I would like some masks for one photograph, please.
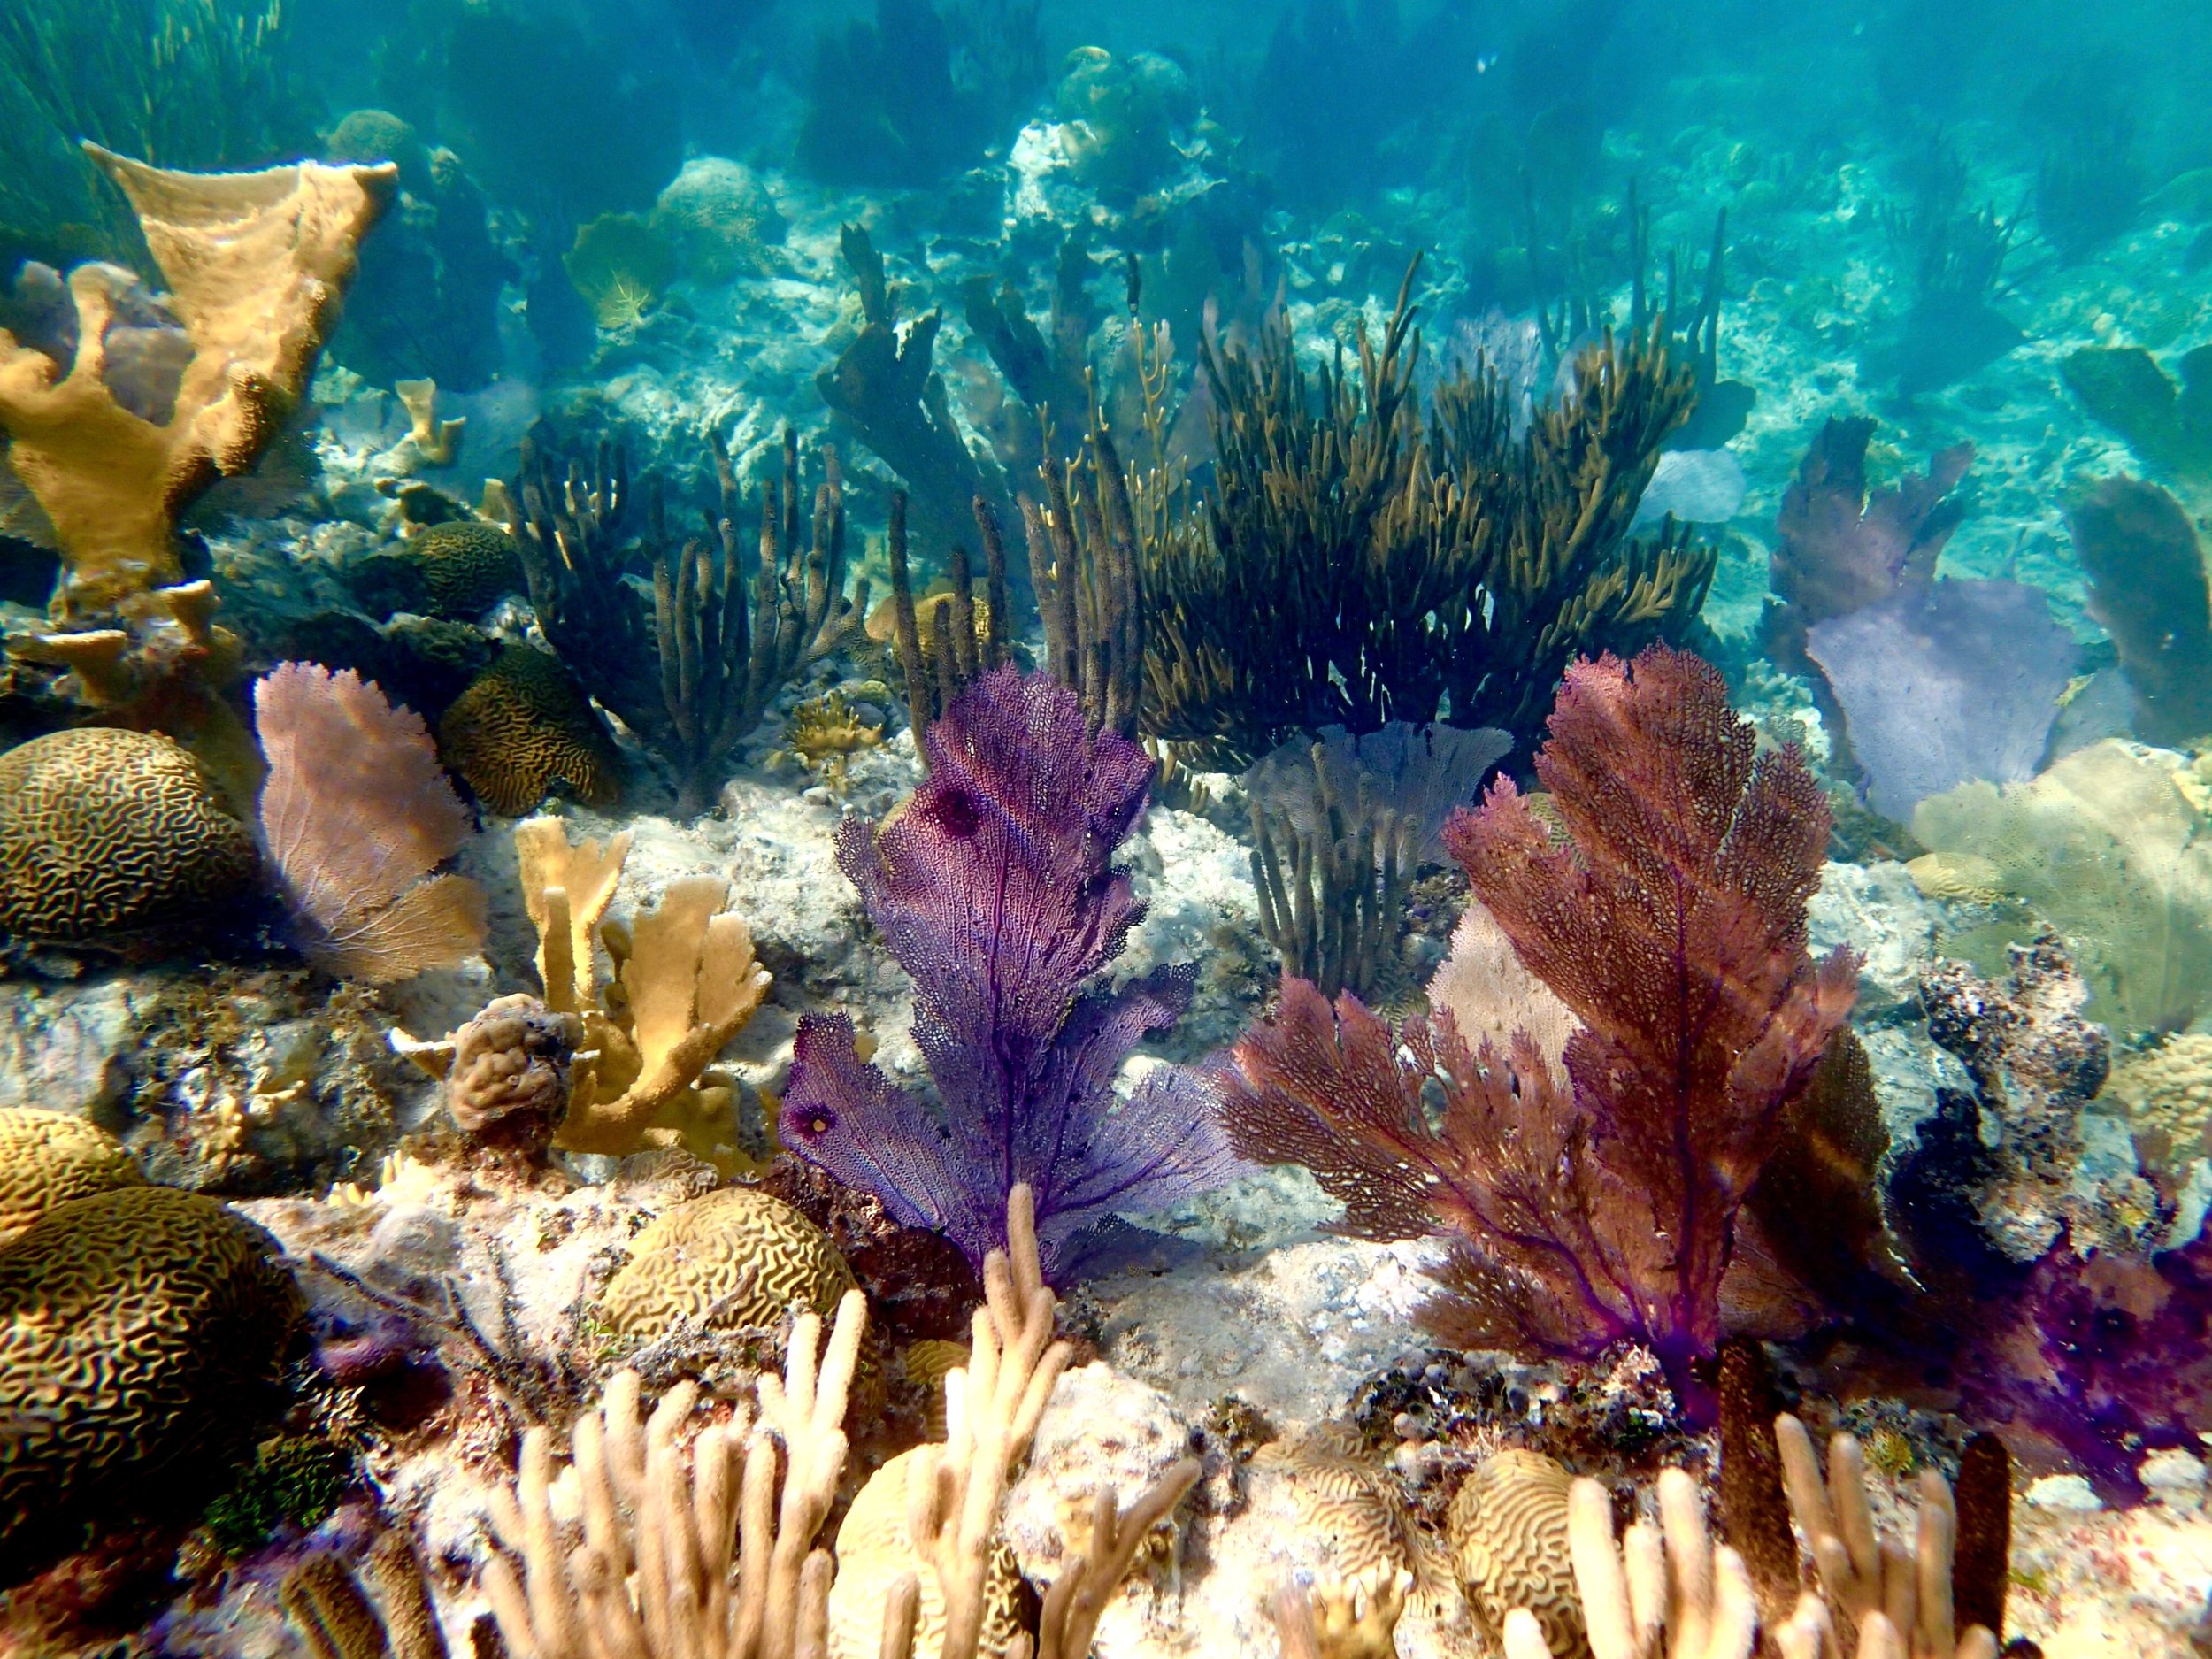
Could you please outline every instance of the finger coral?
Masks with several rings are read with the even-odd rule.
[[[0,1578],[12,1579],[65,1547],[73,1523],[125,1511],[146,1493],[202,1479],[249,1443],[259,1410],[273,1396],[301,1304],[290,1278],[271,1262],[272,1240],[216,1202],[198,1195],[149,1185],[62,1202],[0,1248],[0,1419],[9,1429],[0,1446]]]
[[[30,1108],[0,1108],[0,1246],[20,1233],[47,1211],[69,1200],[142,1183],[138,1165],[114,1138],[88,1120],[73,1114]]]
[[[620,795],[624,774],[621,757],[597,712],[557,658],[530,645],[507,645],[441,716],[437,733],[439,755],[492,811],[512,818],[531,811],[557,787],[565,787],[582,803],[603,807],[611,805]]]
[[[1530,1032],[1461,1032],[1448,1009],[1394,1031],[1348,995],[1331,1006],[1309,983],[1287,979],[1277,1014],[1236,1043],[1225,1116],[1240,1152],[1261,1161],[1304,1163],[1346,1207],[1346,1229],[1386,1239],[1440,1231],[1454,1247],[1424,1320],[1455,1343],[1587,1357],[1624,1339],[1649,1348],[1694,1414],[1708,1409],[1691,1365],[1715,1350],[1736,1214],[1853,1001],[1855,970],[1847,951],[1816,964],[1806,951],[1806,904],[1819,879],[1828,814],[1818,786],[1793,752],[1755,757],[1753,729],[1731,713],[1722,677],[1697,658],[1655,646],[1631,663],[1580,661],[1568,672],[1536,769],[1563,833],[1557,835],[1509,780],[1446,827],[1445,841],[1518,960],[1575,1018],[1557,1070]],[[1441,1086],[1444,1114],[1433,1127],[1423,1094]]]
[[[916,980],[915,1036],[941,1101],[942,1119],[861,1058],[849,1018],[810,1017],[802,1022],[780,1125],[783,1143],[841,1180],[873,1193],[902,1225],[941,1231],[976,1262],[1003,1233],[1007,1194],[1017,1181],[1032,1184],[1048,1269],[1072,1235],[1115,1211],[1156,1209],[1223,1179],[1234,1165],[1211,1117],[1211,1095],[1197,1077],[1176,1068],[1156,1068],[1122,1101],[1112,1086],[1122,1062],[1137,1042],[1171,1028],[1190,1001],[1192,971],[1164,966],[1112,991],[1089,984],[1118,952],[1141,912],[1127,873],[1109,862],[1144,806],[1151,764],[1136,744],[1111,733],[1090,734],[1075,693],[1007,667],[977,680],[923,735],[930,775],[901,810],[881,826],[849,817],[838,833],[838,859],[893,955]]]
[[[829,1238],[787,1203],[752,1188],[731,1186],[669,1209],[635,1237],[628,1261],[609,1282],[599,1303],[603,1319],[618,1334],[651,1338],[663,1335],[683,1322],[720,1328],[773,1326],[795,1303],[826,1317],[855,1286],[852,1273]]]
[[[50,733],[0,755],[0,930],[35,941],[78,945],[161,936],[204,921],[250,893],[257,862],[251,836],[223,807],[195,757],[165,736],[115,728],[86,727]]]
[[[475,884],[456,874],[432,874],[473,832],[473,823],[441,768],[419,716],[388,704],[374,684],[307,664],[288,662],[255,685],[257,727],[269,770],[258,805],[262,843],[303,933],[302,946],[311,958],[334,974],[384,984],[463,961],[481,948],[485,926],[485,896]]]

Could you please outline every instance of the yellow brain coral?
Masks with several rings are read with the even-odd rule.
[[[72,1524],[125,1509],[136,1493],[169,1488],[185,1473],[218,1470],[252,1437],[257,1410],[276,1385],[302,1306],[291,1278],[271,1260],[272,1240],[217,1201],[170,1188],[144,1185],[72,1200],[54,1208],[0,1249],[0,1581],[12,1581],[66,1546]]]
[[[19,1234],[47,1211],[69,1200],[142,1183],[140,1169],[118,1141],[91,1122],[74,1114],[27,1108],[0,1109],[0,1245]]]
[[[510,645],[445,712],[437,729],[441,757],[493,811],[513,818],[535,808],[557,781],[586,803],[604,807],[619,797],[622,781],[621,760],[588,700],[555,657],[526,646]]]
[[[0,930],[42,941],[81,943],[154,932],[199,919],[237,897],[251,880],[257,859],[250,835],[220,804],[199,764],[179,743],[157,735],[113,728],[80,728],[42,736],[0,755]]]
[[[946,1608],[933,1562],[914,1549],[909,1526],[908,1475],[921,1448],[893,1456],[861,1487],[836,1535],[836,1574],[829,1594],[829,1653],[832,1659],[873,1659],[881,1650],[884,1609],[894,1583],[907,1574],[918,1579],[919,1593],[912,1652],[914,1659],[936,1659],[943,1645]],[[995,1659],[1005,1654],[1021,1626],[1021,1577],[1010,1550],[1002,1542],[994,1543],[987,1570],[979,1652]]]
[[[1509,1610],[1524,1606],[1533,1614],[1557,1659],[1587,1659],[1589,1649],[1571,1571],[1568,1525],[1571,1477],[1558,1463],[1540,1454],[1511,1448],[1484,1460],[1455,1493],[1447,1518],[1449,1544],[1471,1608],[1495,1638]]]
[[[479,519],[453,519],[427,526],[403,544],[404,557],[419,569],[434,614],[451,619],[472,621],[504,596],[520,591],[524,578],[516,542],[506,531]]]
[[[754,1189],[739,1187],[720,1189],[667,1211],[636,1236],[629,1262],[611,1279],[602,1298],[601,1313],[610,1327],[620,1334],[654,1338],[687,1321],[730,1327],[772,1325],[795,1302],[826,1316],[855,1282],[849,1267],[828,1237],[788,1204]]]

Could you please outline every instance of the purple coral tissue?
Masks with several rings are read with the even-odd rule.
[[[1076,695],[1046,679],[1002,668],[972,684],[922,737],[931,770],[903,810],[879,826],[854,817],[840,828],[836,856],[893,955],[915,980],[915,1038],[942,1106],[936,1112],[861,1058],[849,1018],[810,1017],[802,1023],[780,1126],[784,1143],[845,1183],[875,1194],[900,1223],[944,1233],[975,1262],[1004,1240],[1007,1194],[1018,1181],[1032,1185],[1048,1272],[1074,1234],[1119,1212],[1156,1210],[1226,1179],[1237,1164],[1213,1118],[1213,1090],[1194,1072],[1162,1065],[1120,1100],[1112,1080],[1133,1047],[1170,1029],[1188,1005],[1195,970],[1164,966],[1118,987],[1085,985],[1118,955],[1143,908],[1111,857],[1144,807],[1152,766],[1140,747],[1110,733],[1090,736]]]

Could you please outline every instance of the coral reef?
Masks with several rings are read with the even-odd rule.
[[[243,1445],[270,1402],[300,1309],[290,1279],[269,1261],[270,1240],[212,1200],[155,1187],[134,1187],[60,1203],[0,1248],[0,1412],[12,1425],[8,1454],[0,1463],[0,1558],[12,1578],[68,1548],[72,1527],[168,1501],[192,1490]]]
[[[624,1336],[653,1339],[681,1325],[731,1328],[773,1326],[794,1304],[827,1317],[854,1284],[852,1272],[826,1235],[786,1202],[755,1189],[733,1186],[668,1210],[635,1238],[629,1262],[609,1281],[600,1301],[600,1314],[611,1329]]]
[[[1054,97],[1061,122],[1060,144],[1078,181],[1109,198],[1131,196],[1151,185],[1178,163],[1172,129],[1191,121],[1198,109],[1188,78],[1179,65],[1157,53],[1141,51],[1118,58],[1101,47],[1087,46],[1069,53]]]
[[[938,1089],[942,1120],[863,1060],[849,1018],[803,1019],[779,1127],[784,1144],[838,1178],[873,1193],[901,1224],[941,1231],[978,1261],[1002,1233],[1008,1190],[1018,1181],[1033,1184],[1048,1264],[1064,1271],[1074,1235],[1114,1212],[1154,1210],[1226,1177],[1233,1164],[1211,1118],[1211,1093],[1196,1075],[1165,1066],[1147,1072],[1126,1099],[1117,1099],[1114,1077],[1132,1048],[1169,1029],[1189,1004],[1194,972],[1164,966],[1115,990],[1088,985],[1118,953],[1141,914],[1127,874],[1109,862],[1144,806],[1151,765],[1137,746],[1111,733],[1090,734],[1074,693],[1004,667],[977,680],[922,736],[930,775],[901,810],[881,826],[849,818],[838,833],[838,859],[891,952],[916,981],[915,1039]]]
[[[90,1121],[70,1113],[24,1107],[0,1108],[0,1245],[5,1245],[51,1209],[72,1199],[140,1185],[143,1176],[119,1142]]]
[[[258,862],[250,832],[226,810],[200,764],[182,747],[160,735],[105,727],[88,727],[50,733],[0,754],[0,930],[30,940],[73,946],[173,942],[180,932],[219,918],[250,891]]]
[[[69,279],[77,321],[75,357],[65,365],[9,336],[0,352],[0,425],[12,437],[9,461],[52,521],[67,558],[67,578],[54,598],[55,620],[82,628],[150,589],[184,580],[173,534],[178,514],[219,477],[249,471],[300,396],[356,265],[358,246],[389,198],[396,169],[303,164],[247,174],[198,175],[163,171],[92,146],[88,152],[133,203],[156,260],[174,290],[168,301],[192,346],[168,419],[157,424],[123,407],[105,382],[118,294],[107,266],[81,266]]]
[[[756,728],[775,697],[800,668],[831,649],[866,611],[865,582],[847,592],[843,495],[833,451],[812,501],[810,527],[795,434],[786,429],[780,475],[763,492],[757,562],[745,556],[737,478],[720,435],[710,434],[719,509],[706,515],[707,534],[677,546],[664,526],[657,489],[649,492],[645,529],[655,582],[649,609],[624,581],[621,541],[635,509],[624,450],[602,443],[590,475],[526,441],[513,530],[519,542],[534,610],[548,640],[592,696],[616,714],[675,770],[680,810],[693,816],[706,810],[732,749]]]
[[[585,804],[606,808],[620,798],[625,773],[622,759],[599,715],[559,658],[527,644],[506,645],[441,716],[436,733],[439,756],[488,808],[504,817],[518,817],[534,810],[557,785]]]
[[[302,948],[312,961],[334,974],[380,983],[400,981],[434,967],[452,966],[478,952],[484,937],[486,905],[481,888],[457,874],[432,874],[473,833],[474,824],[442,770],[420,718],[392,705],[349,670],[334,674],[311,664],[288,662],[256,682],[257,728],[269,771],[260,795],[258,824],[265,853],[300,928]]]
[[[1627,1336],[1652,1348],[1684,1403],[1697,1412],[1707,1397],[1690,1367],[1715,1349],[1736,1213],[1853,1000],[1855,968],[1847,950],[1816,964],[1806,950],[1805,905],[1816,882],[1828,816],[1818,787],[1793,754],[1755,756],[1752,729],[1730,713],[1721,676],[1696,658],[1654,646],[1632,664],[1581,661],[1570,670],[1535,767],[1565,838],[1559,840],[1508,780],[1494,784],[1481,810],[1448,825],[1445,840],[1526,972],[1548,986],[1579,1022],[1555,1066],[1526,1032],[1461,1032],[1448,1011],[1393,1031],[1348,995],[1331,1006],[1311,986],[1288,979],[1275,1018],[1239,1040],[1224,1112],[1240,1153],[1262,1162],[1303,1162],[1347,1208],[1344,1226],[1377,1238],[1443,1232],[1452,1246],[1425,1317],[1450,1340],[1589,1356]],[[1446,1093],[1440,1129],[1419,1104],[1432,1079]]]
[[[2212,347],[2200,347],[2182,356],[2177,364],[2178,380],[2170,376],[2149,352],[2138,346],[2085,347],[2069,357],[2062,365],[2063,379],[2092,418],[2121,434],[2144,464],[2193,483],[2212,476]]]

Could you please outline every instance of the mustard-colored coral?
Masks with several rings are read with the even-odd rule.
[[[5,1244],[60,1202],[143,1183],[138,1166],[118,1141],[90,1121],[74,1114],[29,1108],[0,1109],[0,1244]]]
[[[886,730],[880,719],[872,725],[863,719],[840,690],[796,703],[787,721],[784,734],[787,746],[813,769],[822,772],[833,785],[842,783],[846,763],[851,755],[880,745]]]
[[[2212,1152],[2212,1033],[2194,1032],[2176,1034],[2158,1046],[2116,1060],[2099,1099],[2117,1103],[2125,1110],[2140,1142],[2146,1131],[2164,1143],[2166,1160],[2177,1167]]]
[[[663,292],[676,275],[674,251],[669,242],[649,221],[630,213],[606,213],[580,227],[562,263],[572,286],[589,306],[601,328],[614,330],[636,325],[658,303]]]
[[[0,931],[38,941],[71,944],[126,941],[190,925],[237,901],[250,887],[258,860],[246,828],[225,810],[198,761],[168,737],[115,728],[89,727],[48,733],[0,755]]]
[[[836,1573],[830,1590],[828,1648],[832,1659],[875,1659],[881,1650],[884,1608],[896,1581],[910,1574],[918,1583],[918,1606],[911,1649],[912,1659],[938,1659],[945,1640],[945,1603],[933,1560],[916,1550],[910,1538],[908,1478],[918,1458],[933,1448],[918,1448],[892,1457],[864,1484],[835,1536]],[[1010,1549],[1001,1541],[990,1548],[984,1586],[984,1610],[979,1651],[990,1659],[1002,1659],[1021,1628],[1021,1574]]]
[[[210,1469],[250,1443],[257,1411],[272,1398],[302,1306],[291,1278],[274,1263],[269,1238],[213,1199],[159,1187],[136,1186],[59,1203],[0,1249],[0,1581],[12,1581],[65,1545],[74,1524],[115,1513],[154,1485],[173,1490],[188,1474]]]
[[[685,1322],[725,1329],[775,1325],[795,1303],[827,1316],[856,1281],[829,1237],[787,1203],[753,1188],[724,1187],[669,1210],[636,1236],[628,1263],[609,1281],[601,1301],[602,1317],[618,1334],[653,1340]]]
[[[1571,1565],[1568,1524],[1570,1475],[1556,1461],[1527,1450],[1509,1449],[1497,1453],[1479,1464],[1455,1495],[1447,1517],[1451,1550],[1471,1606],[1494,1639],[1502,1630],[1507,1612],[1525,1607],[1534,1615],[1556,1659],[1587,1659],[1589,1648]]]
[[[589,703],[556,657],[531,647],[510,644],[449,707],[438,725],[440,757],[494,812],[513,817],[534,809],[557,783],[565,785],[585,804],[605,806],[618,799],[622,784],[621,760]]]
[[[2004,899],[2004,873],[1993,861],[1977,854],[1963,852],[1938,852],[1924,854],[1908,862],[1903,868],[1924,896],[1943,900],[1993,904]]]
[[[514,538],[495,525],[472,518],[455,518],[424,528],[403,543],[400,554],[418,569],[434,616],[472,622],[504,596],[521,591],[524,575]]]
[[[436,384],[430,379],[396,380],[393,390],[410,417],[411,429],[409,435],[419,460],[434,468],[450,467],[457,462],[467,424],[466,417],[441,419],[436,415]]]
[[[727,885],[715,878],[687,878],[669,884],[655,910],[638,913],[628,929],[600,930],[617,972],[613,985],[598,987],[591,946],[594,927],[611,899],[629,841],[626,833],[603,849],[588,841],[572,848],[558,819],[538,818],[517,826],[525,903],[540,936],[539,964],[549,1008],[580,1017],[585,1032],[572,1076],[570,1110],[557,1135],[557,1144],[572,1151],[626,1154],[653,1146],[680,1146],[726,1171],[749,1163],[735,1143],[732,1090],[701,1080],[708,1066],[751,1018],[765,995],[772,977],[756,961],[749,931],[741,918],[723,910]]]
[[[118,292],[113,267],[81,265],[69,278],[79,331],[74,359],[64,373],[50,358],[0,331],[0,425],[11,436],[10,462],[52,521],[68,566],[54,605],[57,620],[73,623],[113,610],[122,600],[183,578],[173,528],[179,512],[218,477],[249,472],[296,403],[355,269],[358,245],[393,194],[396,168],[297,164],[252,173],[204,175],[163,171],[88,144],[88,154],[131,200],[192,349],[169,419],[159,426],[122,407],[104,380]]]

